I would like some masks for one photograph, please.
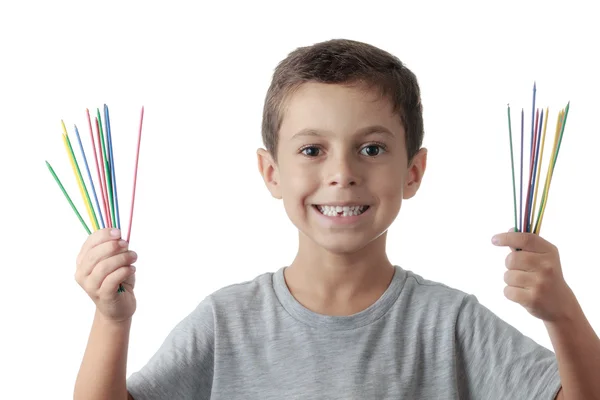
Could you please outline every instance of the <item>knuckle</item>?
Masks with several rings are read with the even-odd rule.
[[[118,252],[120,248],[119,245],[118,241],[114,240],[112,241],[111,242],[111,248],[112,252]]]
[[[97,297],[94,289],[91,285],[89,281],[90,280],[84,280],[82,283],[82,287],[87,294],[93,298]]]
[[[524,240],[524,245],[523,247],[527,248],[533,245],[534,239],[534,238],[533,234],[527,234],[529,235],[525,235]]]
[[[74,278],[77,283],[81,285],[81,275],[79,271],[80,270],[76,270],[74,274]]]
[[[528,264],[530,260],[530,258],[529,254],[523,251],[521,251],[514,255],[515,259],[514,264],[517,265],[517,264],[521,265]]]
[[[512,264],[512,261],[514,257],[514,256],[513,252],[511,252],[506,256],[505,261],[505,265],[508,269]]]
[[[88,260],[88,255],[82,253],[77,257],[75,267],[76,265],[76,270],[78,270],[82,268],[84,263],[87,258]]]
[[[96,232],[92,232],[92,234],[87,236],[85,241],[83,242],[83,246],[85,246],[92,243],[94,241],[95,233]]]
[[[93,253],[87,253],[85,257],[83,262],[88,265],[91,266],[95,266],[96,262],[97,262],[93,255]]]
[[[111,264],[110,259],[107,259],[102,261],[98,264],[96,268],[98,268],[99,272],[99,276],[101,276],[103,280],[110,272]]]
[[[535,287],[537,291],[542,293],[544,292],[548,289],[549,285],[549,280],[542,276],[537,276],[536,279],[535,283]]]
[[[128,253],[123,253],[119,255],[120,262],[120,266],[128,265],[130,261],[130,253],[126,252]]]
[[[538,304],[540,296],[540,290],[538,286],[536,285],[535,285],[531,288],[530,289],[530,303],[532,306],[536,306]]]
[[[553,263],[550,259],[546,258],[545,258],[541,261],[540,265],[543,271],[546,275],[552,275],[553,273]]]
[[[523,263],[530,267],[534,265],[535,265],[536,261],[537,255],[532,253],[525,253],[522,255],[523,259]]]
[[[107,271],[108,263],[107,265],[106,260],[102,261],[95,266],[93,273],[86,279],[92,279],[95,281],[102,281],[108,274],[108,269]]]

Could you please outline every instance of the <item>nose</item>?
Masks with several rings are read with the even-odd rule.
[[[360,181],[358,167],[355,162],[348,157],[341,157],[336,159],[332,159],[328,169],[327,182],[329,186],[347,187],[359,185]]]

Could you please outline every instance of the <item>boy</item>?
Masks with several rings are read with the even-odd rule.
[[[415,76],[395,57],[370,45],[346,40],[334,40],[295,50],[276,69],[265,102],[262,131],[266,149],[258,150],[258,165],[267,187],[275,198],[282,199],[288,216],[299,230],[299,248],[292,265],[244,283],[228,286],[210,295],[172,331],[149,363],[126,382],[126,365],[129,331],[135,307],[133,291],[135,254],[109,228],[93,233],[83,246],[77,261],[77,281],[97,304],[97,311],[75,389],[75,398],[96,399],[466,399],[600,399],[600,343],[562,277],[557,249],[536,235],[512,232],[495,236],[494,244],[522,249],[507,256],[506,297],[521,304],[546,323],[556,354],[534,343],[479,304],[474,297],[423,278],[392,264],[386,256],[386,232],[398,214],[403,200],[415,196],[425,172],[427,151],[422,147],[423,125],[420,92]],[[116,294],[118,283],[124,282],[126,293]]]

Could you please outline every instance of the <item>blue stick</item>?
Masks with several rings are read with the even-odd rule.
[[[96,205],[100,218],[101,224],[103,230],[105,227],[104,220],[95,189],[93,181],[89,168],[87,160],[78,130],[77,126],[75,124],[75,130],[80,150],[82,154],[84,162],[94,197]]]
[[[109,150],[109,159],[111,168],[112,182],[114,199],[115,203],[116,220],[116,227],[121,230],[120,220],[118,200],[115,168],[114,161],[114,155],[112,143],[112,139],[110,126],[109,111],[107,106],[105,103],[104,107],[105,115],[105,126],[107,134]]]

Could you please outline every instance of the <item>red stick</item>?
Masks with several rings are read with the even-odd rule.
[[[95,118],[96,130],[99,148],[100,158],[103,168],[101,168],[102,174],[102,190],[103,194],[105,211],[107,218],[107,226],[111,228],[113,227],[111,216],[109,209],[108,196],[106,178],[105,170],[104,165],[105,161],[103,156],[101,140],[100,135],[99,122],[96,116]]]
[[[139,129],[136,156],[134,175],[134,181],[133,186],[131,208],[130,215],[128,232],[126,241],[129,242],[130,238],[134,208],[137,179],[138,166],[140,145],[141,141],[142,128],[144,112],[144,108],[142,105],[141,113]]]
[[[98,161],[96,144],[94,139],[90,116],[88,108],[86,111],[91,140],[92,140],[93,150],[97,173],[98,177],[98,181],[100,185],[101,189],[101,193],[103,210],[102,210],[105,214],[106,209],[104,193],[104,189],[102,183]],[[106,227],[108,227],[108,221],[106,221]],[[99,216],[102,218],[102,215]]]

